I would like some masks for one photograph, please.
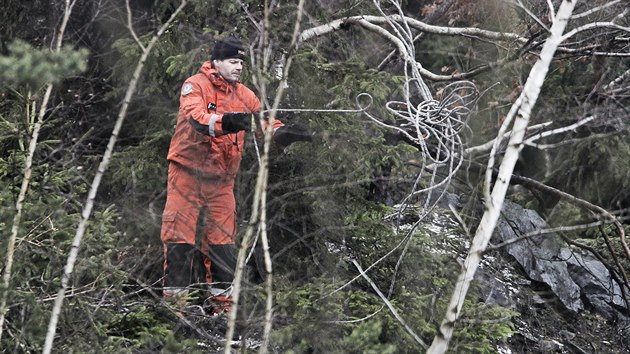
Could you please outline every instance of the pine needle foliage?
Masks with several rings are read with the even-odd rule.
[[[71,46],[65,46],[58,52],[53,52],[48,49],[35,49],[29,44],[19,39],[8,45],[9,55],[4,56],[0,56],[0,81],[5,85],[13,87],[18,87],[23,85],[34,91],[38,89],[46,83],[56,83],[64,78],[82,73],[86,70],[87,64],[86,59],[89,52],[85,49],[74,50]]]
[[[373,98],[368,112],[388,123],[392,119],[383,104],[402,98],[401,62],[395,57],[381,70],[375,69],[394,47],[380,37],[353,26],[287,49],[297,1],[286,1],[271,13],[269,70],[283,55],[294,55],[280,109],[319,109],[315,112],[277,112],[282,121],[305,124],[313,133],[313,144],[295,144],[286,150],[272,149],[267,208],[275,296],[272,351],[292,353],[409,353],[422,351],[374,290],[373,282],[421,340],[431,342],[460,266],[456,260],[466,237],[453,247],[453,233],[433,233],[422,227],[408,234],[409,226],[390,220],[395,207],[411,190],[418,173],[412,162],[419,159],[418,150],[401,142],[360,113],[334,112],[357,108],[357,97],[364,92]],[[14,272],[9,291],[9,309],[0,348],[9,352],[24,353],[41,351],[52,303],[90,182],[109,138],[122,96],[141,50],[128,31],[124,1],[77,2],[66,41],[72,44],[57,54],[45,49],[63,1],[9,2],[0,42],[0,232],[4,236],[10,228],[25,161],[25,155],[43,84],[53,82],[55,86],[34,158],[34,171],[17,240]],[[194,0],[159,42],[148,61],[111,162],[100,189],[63,309],[55,351],[65,352],[150,353],[208,352],[201,338],[188,328],[176,328],[177,319],[161,301],[163,256],[160,229],[167,174],[166,154],[174,126],[182,80],[198,71],[217,39],[229,35],[240,35],[259,54],[258,21],[263,17],[261,1]],[[594,93],[602,63],[612,76],[624,73],[628,65],[611,57],[605,64],[590,58],[559,58],[548,78],[536,123],[559,117],[557,125],[576,120],[595,106],[605,113],[603,122],[574,132],[573,139],[608,133],[606,140],[588,140],[549,151],[550,170],[533,171],[552,185],[561,186],[590,201],[614,206],[627,204],[629,153],[624,96],[606,97]],[[469,38],[426,35],[417,42],[416,59],[432,72],[446,74],[464,71],[505,58],[517,57],[474,78],[485,93],[467,138],[481,144],[494,136],[532,61],[513,44],[480,43]],[[513,320],[518,314],[477,301],[473,293],[466,303],[452,343],[453,353],[492,353],[515,332]],[[530,28],[508,8],[491,0],[482,2],[460,1],[436,24],[472,25],[527,34]],[[307,1],[304,28],[349,15],[378,15],[372,1],[358,0]],[[248,280],[243,297],[248,329],[260,330],[264,305],[262,253],[258,244],[248,264]],[[248,224],[258,159],[254,138],[249,135],[236,187],[240,231]],[[134,26],[141,44],[151,38],[156,23],[169,16],[179,1],[131,1]],[[611,228],[569,235],[604,250],[603,232],[613,237]],[[556,205],[556,217],[565,224],[581,221],[586,215],[562,203]],[[477,178],[472,172],[458,177],[458,193],[475,194]],[[243,82],[256,90],[255,71],[246,60]],[[403,8],[416,17],[426,2],[404,1]],[[268,98],[281,81],[268,70],[266,86]],[[7,237],[0,237],[0,260],[5,258]],[[352,260],[367,270],[370,281],[360,276]],[[522,202],[538,205],[533,195],[525,195]],[[621,252],[620,241],[612,239],[613,249]],[[361,108],[367,107],[366,95],[360,97]]]

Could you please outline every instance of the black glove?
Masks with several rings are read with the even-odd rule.
[[[312,142],[312,137],[307,127],[298,123],[289,123],[277,129],[274,134],[273,138],[275,143],[283,147],[287,147],[291,144],[298,141],[305,141]]]
[[[250,131],[252,127],[252,113],[236,112],[227,112],[223,114],[222,121],[222,131],[225,133],[235,133],[242,130]]]

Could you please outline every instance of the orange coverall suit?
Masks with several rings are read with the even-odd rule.
[[[206,282],[211,285],[210,290],[213,295],[220,295],[230,288],[233,279],[237,253],[235,245],[236,225],[236,208],[233,190],[235,177],[239,168],[245,140],[244,130],[234,134],[223,134],[221,127],[222,114],[226,112],[259,112],[260,103],[256,95],[242,83],[230,83],[220,77],[209,61],[203,63],[199,73],[187,79],[181,88],[180,107],[167,158],[169,162],[167,196],[162,222],[161,239],[164,245],[165,290],[184,288],[191,284],[196,234],[199,217],[203,216],[205,223],[201,245],[206,273]],[[284,124],[275,120],[273,128],[277,129]]]

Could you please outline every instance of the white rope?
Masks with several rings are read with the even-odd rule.
[[[385,104],[385,108],[394,118],[394,122],[386,123],[387,120],[378,118],[368,111],[374,101],[372,96],[368,93],[360,93],[355,100],[358,109],[321,109],[299,108],[282,108],[275,111],[280,112],[319,113],[351,114],[362,113],[379,125],[398,132],[420,149],[422,159],[421,170],[425,170],[428,165],[447,166],[449,171],[441,181],[434,180],[428,188],[418,190],[414,188],[412,195],[417,195],[447,184],[462,164],[464,144],[460,133],[466,125],[466,121],[471,112],[470,106],[476,102],[479,94],[475,85],[469,81],[457,81],[449,84],[440,90],[443,97],[440,101],[435,99],[423,100],[417,104],[413,104],[409,89],[411,81],[421,81],[421,78],[410,78],[405,85],[405,101],[390,101]],[[257,155],[259,155],[259,148],[254,138]]]
[[[324,113],[363,113],[373,104],[373,99],[371,95],[367,93],[360,93],[356,98],[356,102],[359,109],[321,109],[299,108],[281,108],[275,110],[278,112],[293,112]],[[364,106],[359,102],[362,97],[367,97],[369,100],[368,104]],[[271,110],[264,110],[263,113],[271,112]]]
[[[419,172],[411,191],[402,202],[398,212],[402,213],[412,198],[421,196],[425,198],[418,222],[408,231],[408,235],[412,234],[419,223],[435,206],[445,193],[454,175],[463,164],[464,148],[462,132],[479,96],[476,86],[470,81],[455,81],[438,90],[438,99],[434,99],[420,72],[421,64],[415,61],[416,54],[413,34],[408,24],[388,21],[389,28],[403,44],[398,50],[405,50],[401,55],[405,62],[404,68],[403,101],[388,101],[384,106],[394,119],[378,119],[369,109],[375,101],[369,93],[361,93],[355,98],[357,109],[324,109],[290,108],[277,109],[276,112],[351,114],[362,113],[378,125],[397,132],[419,149],[421,162]],[[398,2],[390,0],[389,3],[394,6],[402,17],[403,12]],[[374,0],[375,5],[385,18],[389,18],[381,8],[379,0]],[[427,172],[431,173],[429,179],[425,179]],[[431,198],[435,190],[438,197]]]

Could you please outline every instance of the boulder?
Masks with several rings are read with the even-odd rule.
[[[546,234],[529,237],[517,242],[510,244],[505,247],[506,252],[516,260],[530,279],[539,282],[547,284],[567,310],[576,313],[585,308],[581,298],[581,289],[572,279],[568,270],[567,265],[561,255],[562,243],[559,237],[554,234]],[[502,210],[502,216],[499,220],[492,241],[496,243],[508,241],[548,227],[546,223],[538,213],[532,210],[526,209],[515,203],[506,200]]]
[[[577,313],[585,308],[585,303],[596,312],[607,319],[613,320],[621,318],[628,320],[628,307],[624,300],[620,286],[612,277],[606,266],[595,257],[588,253],[573,251],[554,233],[526,237],[522,240],[505,246],[505,251],[517,261],[530,279],[547,285],[568,311]],[[496,243],[508,241],[549,227],[539,214],[532,210],[526,209],[515,203],[506,200],[492,241]]]
[[[609,271],[602,262],[592,255],[588,253],[579,253],[564,247],[561,251],[561,256],[565,261],[572,280],[580,287],[584,298],[597,313],[608,319],[616,319],[620,316],[626,317],[628,308],[623,298],[623,294],[619,285],[611,276]]]

